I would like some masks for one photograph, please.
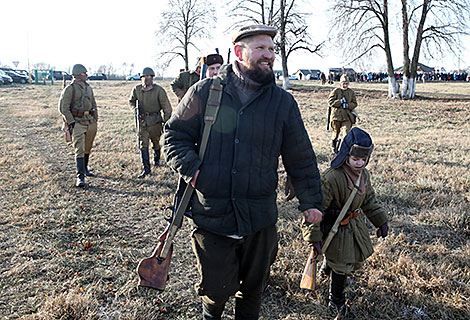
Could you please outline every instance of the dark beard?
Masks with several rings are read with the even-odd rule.
[[[245,75],[250,79],[262,85],[265,85],[270,83],[274,81],[274,74],[272,70],[268,71],[264,70],[257,66],[254,66],[254,68],[246,69],[245,71]]]

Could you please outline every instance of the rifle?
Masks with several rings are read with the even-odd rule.
[[[317,254],[313,247],[307,259],[302,276],[302,278],[300,284],[300,288],[305,289],[311,290],[315,290],[316,278],[317,262],[316,257],[317,259]]]
[[[182,225],[183,217],[188,210],[187,209],[194,189],[190,183],[186,184],[182,178],[179,179],[178,190],[174,199],[174,205],[172,208],[172,214],[168,225],[163,233],[158,239],[158,243],[151,257],[143,259],[138,265],[137,270],[139,281],[138,285],[157,289],[163,292],[167,280],[173,247],[173,240],[178,230]],[[204,116],[204,127],[199,152],[199,158],[203,161],[211,128],[216,119],[222,96],[222,87],[220,83],[221,79],[215,76],[210,89]],[[184,187],[184,192],[180,193]]]
[[[204,63],[204,57],[202,57],[201,60],[201,67],[200,80],[204,80],[202,79],[206,78],[207,68],[208,70],[208,65]]]
[[[135,110],[135,121],[137,137],[137,148],[140,149],[141,139],[140,125],[141,113],[140,108],[141,110],[140,102],[141,101],[137,100]]]
[[[65,141],[67,142],[71,142],[72,140],[72,135],[67,123],[65,119],[65,117],[62,117],[63,122],[62,129],[64,131],[65,135]],[[64,89],[67,85],[67,82],[64,76],[63,81],[63,87]],[[72,94],[72,98],[71,103],[73,103],[75,93],[73,88]]]
[[[182,226],[183,216],[182,210],[184,210],[188,207],[191,196],[194,189],[190,184],[185,184],[184,191],[181,198],[180,197],[183,184],[180,181],[184,181],[181,177],[177,192],[174,198],[174,205],[169,208],[172,212],[171,217],[168,219],[169,223],[164,232],[159,236],[157,246],[151,256],[140,261],[137,268],[137,271],[139,278],[138,286],[143,286],[153,288],[162,291],[165,289],[166,282],[168,279],[168,275],[173,249],[173,240],[179,228]]]
[[[65,135],[65,141],[67,142],[71,142],[72,140],[72,136],[70,130],[66,121],[64,117],[62,117],[63,122],[62,129],[64,131]]]
[[[229,47],[228,51],[227,60],[227,64],[231,63],[230,62],[230,56],[231,50]]]
[[[329,130],[331,115],[331,111],[332,107],[330,105],[328,109],[327,124],[327,131]]]

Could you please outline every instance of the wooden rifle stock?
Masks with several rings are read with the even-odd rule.
[[[63,120],[63,124],[62,129],[64,130],[65,136],[65,141],[67,142],[71,142],[72,140],[72,136],[67,123],[64,117],[61,119]]]
[[[317,255],[315,250],[312,248],[309,256],[306,261],[300,284],[300,288],[305,289],[311,290],[315,290],[316,276],[317,263],[316,259]]]
[[[137,271],[139,278],[138,286],[141,286],[153,288],[162,291],[164,290],[168,277],[169,270],[173,248],[172,242],[170,242],[169,251],[165,259],[161,258],[160,256],[166,241],[166,236],[167,230],[159,238],[158,244],[151,256],[140,261],[137,267]]]

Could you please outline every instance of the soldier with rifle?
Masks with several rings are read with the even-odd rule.
[[[195,68],[195,70],[189,71],[185,71],[180,73],[177,78],[175,78],[171,85],[172,90],[178,98],[178,102],[180,102],[187,91],[193,84],[200,80],[201,68],[201,60],[202,59],[198,58]]]
[[[97,130],[98,112],[93,90],[87,82],[87,69],[81,64],[75,64],[72,69],[72,73],[74,80],[67,86],[62,91],[59,102],[59,110],[66,122],[67,127],[71,134],[74,148],[77,172],[76,187],[85,187],[85,176],[94,176],[88,169],[89,158],[93,143]]]
[[[234,63],[222,67],[217,77],[202,80],[190,88],[165,126],[163,152],[168,164],[195,190],[191,202],[192,219],[195,228],[192,234],[192,246],[196,256],[200,280],[196,286],[197,294],[201,297],[203,319],[221,319],[226,303],[231,296],[235,296],[235,319],[253,320],[259,317],[263,290],[278,243],[276,224],[278,218],[276,201],[277,171],[280,155],[300,203],[299,209],[305,220],[311,223],[318,223],[322,217],[321,206],[322,196],[315,154],[303,123],[297,103],[291,95],[276,85],[272,68],[275,59],[273,39],[277,32],[272,26],[252,25],[239,29],[232,38],[237,59]],[[207,119],[215,120],[209,135],[206,150],[201,159],[198,152],[202,139],[201,135]],[[206,110],[217,104],[221,106],[217,116],[208,116]],[[220,92],[220,103],[211,100],[213,89]],[[215,81],[220,81],[221,85],[214,88]]]
[[[138,175],[138,178],[143,178],[151,173],[150,165],[149,144],[151,139],[154,151],[154,165],[158,167],[160,160],[160,145],[159,141],[163,129],[163,125],[170,117],[172,112],[172,108],[165,90],[160,86],[153,82],[155,74],[152,68],[146,67],[141,74],[141,84],[136,85],[132,90],[129,100],[129,105],[134,111],[136,122],[136,128],[138,139],[138,148],[140,149],[143,167],[142,173]]]
[[[377,237],[386,237],[388,233],[388,219],[385,209],[377,202],[374,190],[371,184],[371,173],[365,168],[369,162],[373,147],[372,140],[367,132],[355,127],[346,135],[341,145],[339,152],[331,162],[331,166],[322,173],[323,209],[325,214],[321,223],[312,223],[304,221],[302,225],[303,238],[310,243],[318,255],[324,254],[323,264],[319,274],[330,278],[329,298],[329,307],[337,319],[354,319],[346,299],[345,290],[348,275],[361,268],[365,260],[374,252],[365,220],[366,217],[377,229],[376,233]]]
[[[346,75],[344,73],[340,79],[340,86],[331,92],[328,98],[328,105],[329,103],[327,130],[330,123],[333,131],[332,136],[332,153],[334,154],[338,153],[339,137],[342,129],[344,131],[343,136],[347,134],[356,121],[357,114],[355,110],[357,103],[355,94],[353,90],[349,88],[349,81]],[[331,113],[332,113],[332,117],[330,118]]]

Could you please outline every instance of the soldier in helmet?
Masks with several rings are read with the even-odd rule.
[[[331,92],[328,98],[329,107],[332,108],[331,127],[333,132],[332,135],[332,152],[337,153],[338,140],[342,129],[344,131],[342,135],[343,136],[347,134],[356,121],[357,114],[355,110],[357,103],[355,94],[353,90],[349,88],[349,81],[346,75],[344,73],[340,78],[340,86]]]
[[[182,101],[181,100],[189,88],[195,83],[200,80],[201,63],[199,58],[196,64],[195,70],[191,71],[187,71],[181,72],[175,80],[171,84],[172,90],[178,98],[178,101]]]
[[[331,162],[331,166],[322,173],[323,209],[325,213],[320,223],[309,223],[304,220],[302,230],[304,240],[309,242],[318,254],[324,254],[324,260],[319,274],[329,277],[330,281],[329,298],[329,307],[339,319],[352,319],[353,317],[346,302],[345,289],[348,275],[361,268],[365,260],[373,253],[373,249],[365,219],[366,217],[377,229],[376,233],[377,237],[386,237],[388,233],[388,218],[386,212],[376,199],[375,193],[371,183],[371,173],[365,168],[369,161],[373,148],[372,140],[368,133],[354,126],[345,137],[341,145],[339,152]],[[355,188],[357,189],[350,205],[346,210],[346,214],[339,224],[338,229],[327,248],[323,247],[323,242],[328,236],[346,202]]]
[[[64,88],[61,94],[59,102],[59,110],[65,120],[72,135],[72,140],[75,151],[77,174],[76,187],[85,187],[85,176],[94,176],[88,169],[88,165],[90,154],[95,136],[96,137],[98,116],[97,107],[93,91],[89,84],[86,82],[87,78],[87,69],[81,64],[75,64],[72,70],[73,80],[71,84]]]
[[[221,55],[217,54],[210,54],[205,57],[204,58],[204,64],[208,65],[207,72],[207,77],[211,78],[212,77],[218,75],[221,65],[222,67],[223,62],[223,58]]]
[[[142,178],[151,173],[149,155],[149,140],[152,141],[154,152],[154,165],[158,167],[160,159],[160,146],[159,141],[163,127],[163,123],[167,121],[170,117],[172,112],[172,108],[165,90],[160,86],[153,82],[155,74],[151,68],[145,67],[141,74],[141,84],[136,85],[132,90],[129,100],[130,106],[134,109],[135,113],[140,115],[139,124],[140,148],[143,166],[143,171],[137,178]],[[136,108],[139,108],[138,113]]]

